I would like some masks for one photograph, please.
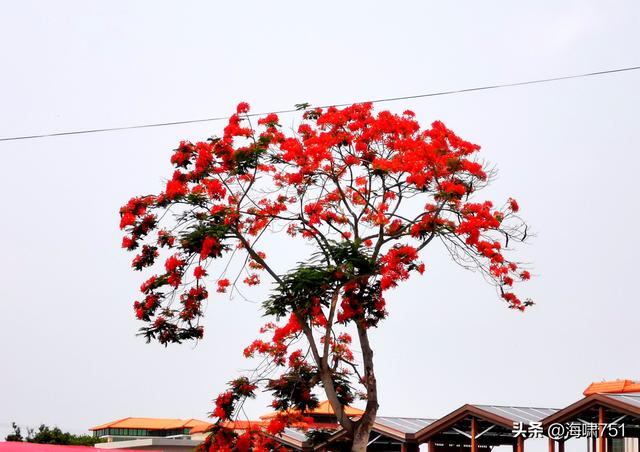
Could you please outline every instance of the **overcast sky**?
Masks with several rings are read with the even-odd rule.
[[[239,100],[249,101],[256,112],[287,108],[301,102],[323,105],[534,79],[640,65],[640,2],[612,1],[303,2],[35,1],[8,2],[0,16],[0,137],[222,116],[232,112]],[[638,195],[640,71],[606,76],[376,105],[399,112],[411,108],[425,125],[438,118],[463,137],[482,146],[482,156],[500,168],[499,179],[482,195],[500,201],[512,196],[537,235],[517,256],[533,264],[535,276],[523,291],[538,303],[525,315],[508,310],[481,277],[455,266],[437,246],[424,256],[429,271],[388,295],[390,316],[373,335],[381,401],[380,415],[439,417],[467,402],[561,407],[578,399],[587,384],[600,379],[639,378],[637,262]],[[196,347],[148,345],[134,334],[139,326],[131,306],[142,276],[129,270],[131,256],[120,249],[118,208],[133,195],[157,192],[170,172],[169,153],[181,139],[199,140],[221,131],[223,123],[211,123],[0,143],[2,208],[0,278],[0,432],[3,438],[11,421],[34,426],[44,421],[78,433],[106,421],[129,416],[205,418],[213,398],[238,370],[248,366],[240,354],[261,323],[256,305],[236,299],[212,298],[207,311],[205,340]],[[251,417],[265,412],[264,399],[247,408]]]

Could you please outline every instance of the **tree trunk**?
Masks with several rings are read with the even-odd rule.
[[[370,429],[363,429],[357,428],[352,443],[351,452],[366,452],[367,446],[369,441],[369,437]]]
[[[370,404],[368,403],[365,411],[360,419],[354,424],[353,439],[351,450],[353,452],[365,452],[369,441],[371,430],[377,415],[378,403]]]
[[[367,402],[365,410],[361,417],[355,424],[353,434],[352,452],[365,452],[369,441],[370,433],[376,418],[378,409],[377,383],[374,371],[373,360],[373,351],[370,346],[367,329],[363,322],[356,325],[363,357],[365,386],[367,390]]]

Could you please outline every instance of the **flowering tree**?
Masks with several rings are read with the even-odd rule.
[[[304,422],[303,414],[318,405],[317,388],[322,388],[356,451],[364,451],[379,405],[370,333],[387,316],[384,294],[426,267],[419,261],[422,250],[438,238],[457,262],[481,272],[496,288],[508,307],[523,311],[532,301],[519,299],[512,290],[514,282],[529,279],[529,274],[505,256],[504,250],[512,243],[526,239],[526,227],[517,215],[518,204],[510,198],[501,209],[486,201],[472,201],[472,196],[490,181],[486,169],[476,158],[479,147],[460,138],[438,121],[423,131],[409,110],[398,116],[385,110],[374,115],[371,104],[358,104],[342,109],[306,109],[297,132],[286,134],[273,113],[251,125],[248,104],[240,103],[221,136],[197,143],[182,142],[170,158],[176,170],[161,194],[132,198],[121,210],[121,227],[126,233],[122,247],[139,251],[131,264],[136,271],[153,266],[162,251],[165,267],[141,285],[142,299],[134,303],[136,317],[145,323],[140,333],[163,344],[203,338],[203,303],[208,296],[207,284],[213,263],[243,255],[244,284],[254,286],[266,279],[275,284],[261,308],[270,321],[261,329],[261,337],[246,347],[244,356],[264,358],[258,372],[232,380],[229,389],[217,398],[212,415],[218,420],[206,444],[211,450],[269,450],[279,448],[258,428],[239,435],[222,427],[235,417],[240,405],[260,387],[273,393],[273,407],[280,412],[267,426],[269,435],[276,435],[288,425]],[[312,243],[314,252],[305,262],[289,270],[278,269],[261,248],[261,239],[276,229],[286,230],[292,239]],[[355,420],[345,416],[345,406],[358,397],[367,401],[363,416]],[[214,282],[216,292],[234,291],[239,280],[231,281],[223,275]],[[358,340],[352,350],[352,335]]]

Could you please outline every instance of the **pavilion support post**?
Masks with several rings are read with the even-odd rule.
[[[433,440],[429,440],[431,441],[428,441],[428,452],[435,452],[435,442]]]
[[[558,440],[558,452],[564,452],[565,450],[565,442],[564,440],[560,440],[559,442]]]
[[[553,438],[549,437],[548,440],[548,451],[551,452],[555,452],[555,442]]]
[[[522,436],[518,436],[517,441],[517,452],[524,452],[524,437]]]
[[[471,417],[471,452],[477,452],[477,422],[475,417]]]
[[[604,432],[605,420],[605,408],[602,406],[600,406],[598,412],[598,452],[606,452],[606,444]]]

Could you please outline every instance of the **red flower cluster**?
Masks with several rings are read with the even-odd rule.
[[[420,267],[414,263],[418,257],[417,251],[414,247],[406,245],[399,245],[389,250],[381,259],[382,264],[380,270],[381,276],[381,289],[384,290],[397,286],[398,282],[409,278],[409,272]]]
[[[221,279],[217,281],[217,292],[221,293],[225,293],[230,284],[230,281],[227,279]]]

